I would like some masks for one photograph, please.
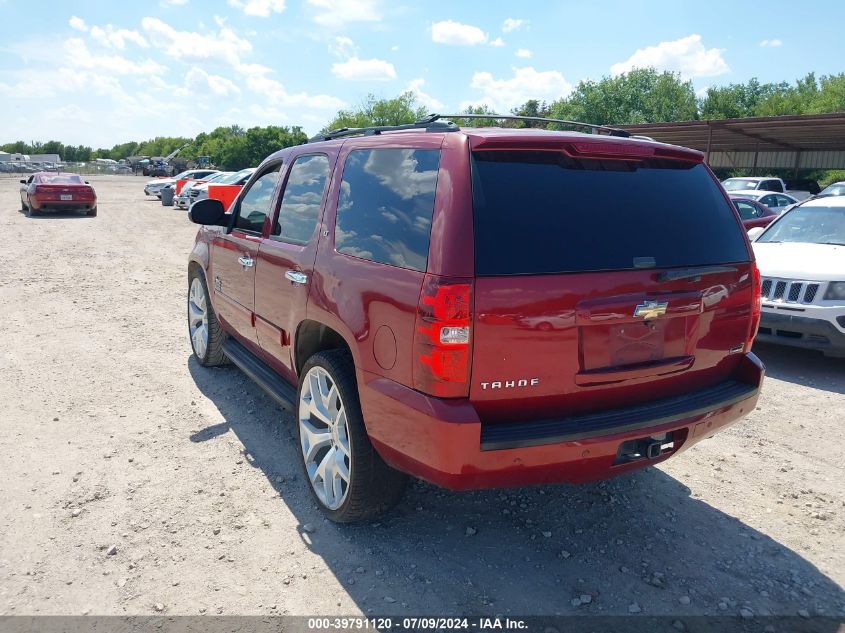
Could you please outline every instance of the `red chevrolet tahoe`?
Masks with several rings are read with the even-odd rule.
[[[303,469],[314,497],[329,519],[346,522],[370,519],[398,502],[408,474],[453,490],[602,479],[665,460],[732,423],[755,408],[765,369],[750,351],[760,317],[760,278],[740,218],[700,153],[599,127],[591,134],[530,129],[462,128],[435,115],[413,125],[336,131],[273,154],[263,162],[228,210],[215,200],[196,202],[189,215],[201,227],[189,263],[188,322],[194,356],[205,367],[232,361],[296,417]]]

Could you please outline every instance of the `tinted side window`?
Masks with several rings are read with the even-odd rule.
[[[532,151],[488,151],[473,153],[473,190],[476,275],[483,276],[636,269],[644,261],[653,261],[657,268],[709,265],[746,261],[750,258],[742,230],[733,211],[703,164],[657,159],[637,161],[569,158],[561,153]]]
[[[740,201],[736,203],[737,208],[741,219],[744,220],[749,220],[755,218],[757,215],[757,211],[755,207],[749,203]]]
[[[303,245],[309,241],[317,224],[329,169],[329,161],[325,155],[299,156],[292,166],[283,196],[278,218],[271,234],[283,240]]]
[[[247,231],[261,233],[264,220],[270,213],[270,209],[281,166],[279,165],[263,175],[253,182],[242,196],[239,207],[239,213],[236,223],[236,228]]]
[[[440,156],[440,150],[404,149],[353,150],[346,159],[339,197],[335,235],[336,250],[341,253],[390,265],[421,271],[426,270],[432,216]]]

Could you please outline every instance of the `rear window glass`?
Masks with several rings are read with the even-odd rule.
[[[643,267],[681,267],[747,261],[750,255],[734,212],[703,164],[656,159],[639,161],[574,159],[557,152],[494,151],[473,153],[473,181],[476,275],[537,274],[631,269]]]
[[[335,239],[337,251],[351,256],[419,271],[426,269],[433,208],[440,156],[440,150],[402,149],[352,150],[345,161],[338,206]]]
[[[80,184],[84,182],[78,174],[41,174],[39,177],[41,183],[50,184]]]

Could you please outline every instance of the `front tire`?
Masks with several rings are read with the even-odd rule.
[[[407,477],[387,465],[374,449],[367,434],[360,406],[353,363],[348,353],[342,350],[322,351],[309,358],[302,370],[298,395],[297,425],[303,468],[311,493],[325,515],[333,521],[341,523],[365,522],[382,515],[398,502],[406,485]]]
[[[189,276],[189,289],[187,305],[189,335],[194,355],[199,363],[204,366],[217,366],[226,364],[227,360],[222,348],[222,344],[225,339],[225,333],[220,326],[210,300],[208,291],[204,276],[199,270],[193,269]]]

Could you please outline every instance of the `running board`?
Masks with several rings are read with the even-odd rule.
[[[291,412],[295,411],[297,391],[293,386],[279,376],[276,372],[240,343],[233,338],[229,337],[223,343],[223,351],[230,360],[280,405],[284,409]]]

